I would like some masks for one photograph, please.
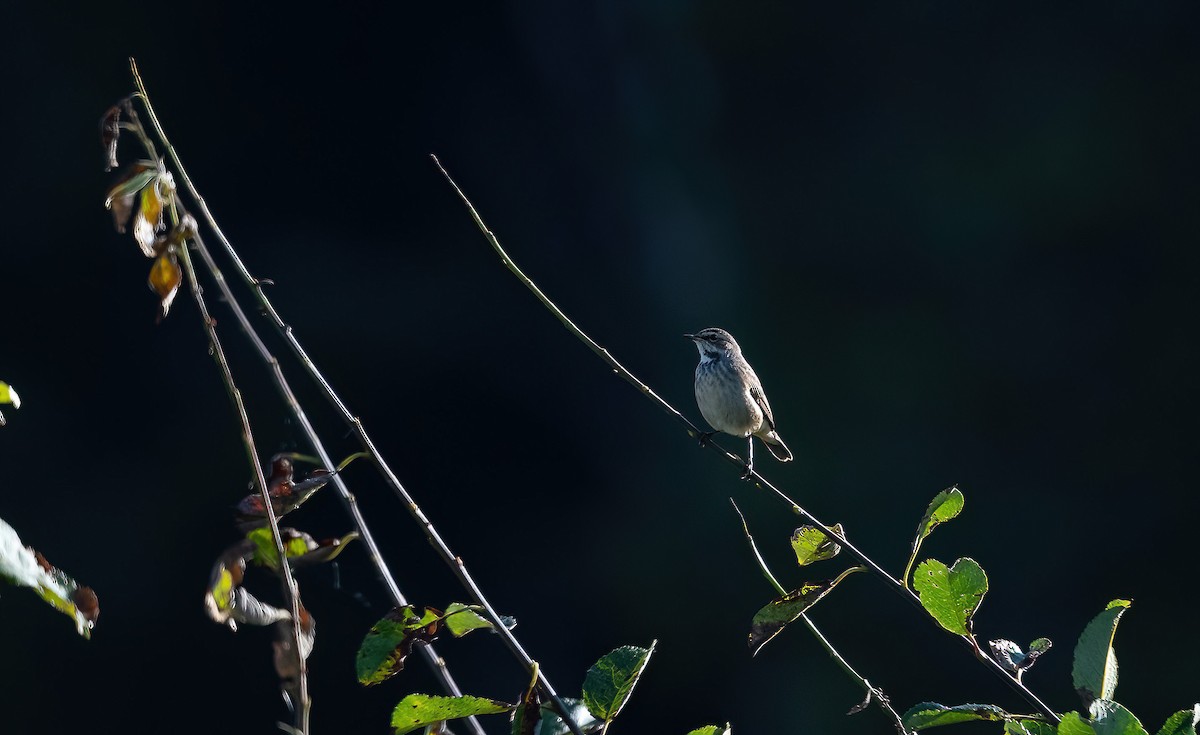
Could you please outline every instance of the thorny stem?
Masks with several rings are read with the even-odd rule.
[[[242,330],[271,371],[276,387],[317,454],[317,459],[327,468],[334,468],[334,463],[292,390],[279,362],[269,350],[252,325],[201,237],[196,234],[194,241],[196,249],[238,322]],[[380,579],[388,589],[396,607],[409,605],[381,554],[358,505],[356,497],[352,494],[339,473],[331,476],[343,504],[350,515]],[[447,692],[454,696],[462,696],[462,692],[451,675],[445,662],[430,643],[417,647]],[[468,725],[476,735],[486,735],[476,717],[467,718]]]
[[[522,271],[505,251],[496,236],[488,227],[471,202],[435,156],[431,154],[431,159],[467,208],[475,223],[508,270],[521,281],[564,326],[607,364],[614,372],[683,425],[691,437],[698,438],[704,433],[687,418],[615,359],[608,350],[600,345],[581,329]],[[884,570],[873,560],[829,526],[819,520],[755,470],[751,470],[743,476],[759,487],[773,493],[795,513],[836,541],[853,557],[882,580],[896,593],[924,612],[919,598],[901,582]],[[1008,673],[995,661],[982,653],[969,636],[960,636],[984,665],[1001,678],[1025,700],[1039,709],[1056,724],[1060,717],[1020,681]],[[712,440],[701,445],[745,472],[747,464],[741,457],[726,450]],[[925,616],[936,625],[936,621],[930,616]]]
[[[257,451],[249,418],[240,392],[237,387],[216,330],[215,323],[209,313],[185,242],[179,249],[179,255],[193,295],[209,338],[212,354],[218,365],[226,388],[234,404],[242,425],[242,436],[254,477],[262,498],[266,516],[280,562],[280,573],[285,595],[290,604],[292,637],[291,644],[297,660],[298,682],[298,701],[294,703],[295,728],[302,735],[307,735],[309,713],[311,702],[308,692],[306,661],[302,651],[301,638],[301,607],[298,589],[287,560],[287,555],[260,460]]]
[[[882,690],[872,685],[852,667],[820,631],[805,612],[800,617],[816,638],[840,667],[863,688],[867,696],[864,705],[874,700],[893,721],[900,735],[909,735],[900,716],[891,706],[888,698]],[[758,549],[755,541],[749,530],[744,516],[734,500],[729,498],[741,521],[743,530],[752,552],[762,572],[781,597],[788,594],[770,570]],[[857,706],[851,713],[858,711]]]
[[[454,554],[375,447],[360,419],[349,410],[301,345],[290,326],[280,316],[262,288],[262,282],[251,274],[219,226],[203,198],[195,187],[157,117],[135,63],[131,57],[130,66],[138,91],[155,131],[175,166],[175,170],[194,201],[199,211],[229,256],[240,276],[254,292],[263,310],[286,341],[293,353],[347,423],[356,432],[363,447],[375,460],[376,466],[413,517],[422,527],[427,538],[475,602],[479,604],[509,650],[532,675],[535,663],[502,620],[471,576],[461,558]],[[536,672],[541,690],[553,704],[559,716],[574,735],[584,734],[540,667]]]

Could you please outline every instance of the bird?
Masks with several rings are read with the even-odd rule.
[[[778,433],[771,409],[758,376],[743,356],[739,345],[730,333],[722,329],[710,327],[684,337],[693,341],[699,352],[700,359],[695,372],[695,391],[698,407],[705,420],[715,431],[700,434],[700,442],[702,446],[717,432],[747,439],[747,464],[742,479],[748,479],[753,471],[753,440],[755,436],[762,440],[774,457],[781,462],[791,461],[794,457]]]

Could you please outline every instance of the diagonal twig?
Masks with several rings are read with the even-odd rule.
[[[435,156],[431,155],[433,162],[467,208],[473,220],[507,269],[514,274],[564,326],[607,364],[622,378],[684,426],[690,437],[699,438],[702,432],[687,418],[620,363],[608,350],[600,345],[581,329],[522,271],[505,251],[496,236],[485,223],[472,203]],[[709,440],[703,446],[744,471],[743,477],[759,487],[770,491],[789,506],[792,511],[836,541],[854,558],[878,577],[892,590],[924,612],[918,597],[895,577],[884,570],[873,560],[829,526],[822,522],[756,471],[748,470],[746,461]],[[1056,724],[1060,718],[1056,713],[1021,682],[1007,672],[996,661],[983,654],[970,636],[960,636],[985,666],[1001,678],[1025,700],[1039,709]]]

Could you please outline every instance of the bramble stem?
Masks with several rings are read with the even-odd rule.
[[[334,468],[334,463],[293,392],[278,360],[268,349],[252,325],[201,237],[197,235],[194,240],[198,252],[243,331],[268,367],[279,392],[308,439],[320,462],[327,468]],[[382,556],[356,500],[339,473],[331,477],[344,506],[351,517],[378,576],[388,590],[395,605],[400,608],[409,604]],[[416,647],[449,694],[461,697],[463,693],[450,673],[444,659],[438,655],[432,643]],[[484,729],[473,715],[466,721],[476,735],[485,735]]]
[[[507,269],[523,283],[564,326],[607,364],[623,379],[683,425],[691,438],[698,438],[704,433],[687,418],[626,368],[605,348],[600,345],[582,330],[522,271],[505,251],[496,236],[488,227],[472,203],[435,156],[431,154],[431,159],[467,208],[471,217]],[[817,527],[840,544],[851,556],[886,583],[888,587],[924,612],[919,598],[901,582],[884,570],[873,560],[829,526],[822,522],[755,471],[749,471],[742,479],[751,480],[756,485],[773,493],[808,523]],[[981,661],[1028,702],[1038,708],[1056,724],[1060,719],[1056,713],[1021,682],[1007,672],[989,657],[982,657]],[[745,473],[747,461],[721,447],[714,441],[704,443],[703,448],[716,453]],[[979,650],[967,636],[960,636],[975,651]],[[926,616],[932,623],[937,624],[931,616]]]
[[[454,554],[375,447],[360,419],[352,414],[296,338],[291,327],[280,316],[262,288],[262,282],[251,274],[220,227],[192,181],[158,119],[147,93],[134,60],[130,57],[130,66],[137,88],[154,130],[175,166],[175,170],[192,198],[199,212],[225,250],[244,282],[251,288],[260,304],[295,356],[351,428],[358,434],[361,445],[373,458],[378,469],[412,516],[422,527],[428,540],[475,602],[483,608],[485,614],[506,646],[528,672],[537,674],[540,689],[553,704],[558,714],[574,735],[584,735],[572,715],[540,668],[536,669],[533,660],[506,626],[469,573],[461,558]]]
[[[220,369],[224,384],[233,402],[242,426],[242,436],[255,481],[261,495],[266,517],[280,562],[279,569],[285,596],[290,605],[292,637],[291,644],[297,660],[298,682],[298,701],[293,703],[296,730],[302,735],[307,735],[311,701],[308,693],[307,668],[301,645],[301,607],[298,588],[287,561],[288,557],[256,447],[250,421],[240,392],[237,387],[216,330],[215,323],[209,313],[185,241],[179,249],[179,257],[210,342],[212,354]]]

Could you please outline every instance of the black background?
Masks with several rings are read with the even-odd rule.
[[[862,695],[802,629],[787,631],[752,661],[744,644],[750,616],[774,594],[756,569],[727,498],[737,497],[774,571],[791,587],[805,580],[786,543],[796,521],[781,504],[747,486],[589,353],[502,267],[426,156],[437,152],[526,271],[584,328],[667,399],[698,420],[691,391],[695,349],[678,335],[716,324],[734,332],[758,370],[797,462],[759,467],[822,519],[843,522],[860,547],[898,573],[918,517],[936,491],[958,482],[968,499],[963,517],[934,534],[925,552],[946,561],[969,554],[988,570],[992,588],[976,619],[981,638],[1050,636],[1057,646],[1026,679],[1056,709],[1079,707],[1070,682],[1071,647],[1086,622],[1114,596],[1136,600],[1118,635],[1122,699],[1154,732],[1167,715],[1196,701],[1195,542],[1197,175],[1200,69],[1194,3],[559,3],[287,5],[114,3],[5,10],[5,222],[0,289],[0,373],[26,401],[0,433],[1,515],[32,545],[100,594],[102,613],[91,642],[23,589],[0,597],[2,732],[270,732],[282,718],[265,630],[230,632],[206,620],[200,602],[212,559],[236,537],[228,512],[249,481],[237,425],[186,292],[161,326],[137,245],[112,231],[96,123],[109,104],[132,90],[125,57],[137,56],[159,112],[199,187],[254,273],[276,281],[270,295],[427,512],[563,694],[577,694],[587,666],[614,646],[659,641],[659,650],[615,731],[673,733],[728,719],[739,734],[890,732],[878,711],[843,717]],[[812,616],[849,659],[903,709],[916,701],[992,701],[1019,712],[1030,708],[876,579],[853,577]],[[409,691],[437,692],[422,663],[370,691],[353,681],[354,650],[388,603],[360,548],[346,551],[337,569],[304,573],[301,588],[319,626],[312,667],[314,733],[386,732],[390,707]],[[346,473],[407,596],[435,607],[465,597],[378,475],[364,462]],[[222,305],[212,304],[265,453],[306,447]],[[496,640],[482,634],[438,646],[468,693],[514,698],[527,678]],[[337,456],[356,450],[353,438],[292,362],[286,368]],[[326,492],[288,520],[322,537],[350,529],[339,502]]]

